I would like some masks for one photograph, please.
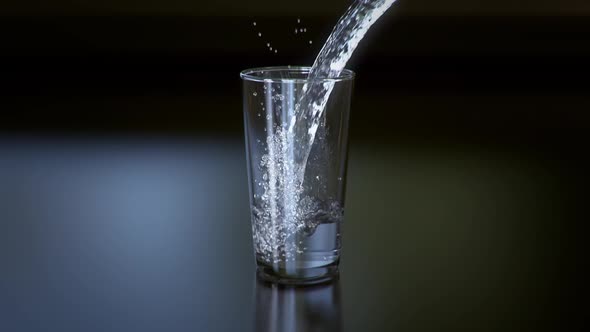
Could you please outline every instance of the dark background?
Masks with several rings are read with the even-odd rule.
[[[590,2],[580,0],[550,1],[399,0],[363,40],[349,66],[357,72],[350,130],[351,142],[341,283],[310,291],[279,290],[255,284],[251,251],[239,71],[250,66],[309,65],[349,1],[129,1],[54,1],[3,1],[0,5],[0,245],[0,331],[56,330],[139,330],[212,331],[313,329],[328,330],[556,330],[585,321],[588,308],[577,304],[585,278],[582,223],[586,218],[586,184],[590,96]],[[280,52],[272,55],[264,45],[270,41]],[[296,26],[308,28],[304,36],[292,33]]]

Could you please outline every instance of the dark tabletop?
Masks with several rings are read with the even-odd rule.
[[[256,282],[252,248],[244,148],[241,139],[202,138],[27,138],[7,135],[0,140],[0,331],[363,331],[474,330],[480,331],[533,330],[559,323],[567,296],[563,287],[567,280],[565,235],[568,215],[568,184],[558,163],[533,154],[452,146],[352,144],[350,156],[340,281],[327,285],[304,288],[290,288]]]

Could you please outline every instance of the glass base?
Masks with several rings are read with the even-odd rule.
[[[339,276],[338,261],[331,264],[319,267],[298,269],[288,274],[275,271],[272,267],[258,261],[257,278],[263,281],[287,285],[314,285],[331,282],[338,279]]]

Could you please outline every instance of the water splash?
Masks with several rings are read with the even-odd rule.
[[[396,0],[357,0],[340,19],[318,55],[309,73],[309,83],[304,85],[297,103],[284,104],[282,100],[292,100],[274,89],[264,89],[267,101],[278,114],[292,114],[289,119],[285,118],[282,123],[273,123],[270,108],[266,118],[272,131],[268,132],[266,143],[266,154],[262,157],[259,168],[262,173],[262,180],[256,185],[262,188],[262,194],[255,197],[253,209],[253,226],[255,246],[258,256],[269,264],[277,264],[283,261],[294,260],[297,254],[301,254],[305,240],[300,239],[311,237],[319,225],[339,224],[343,217],[343,209],[336,200],[320,201],[314,196],[306,195],[304,188],[305,173],[308,160],[314,142],[322,144],[322,137],[316,137],[321,126],[325,107],[335,84],[324,79],[339,77],[357,46],[369,29]],[[312,179],[320,185],[323,180],[317,173]],[[302,27],[294,33],[307,32]]]

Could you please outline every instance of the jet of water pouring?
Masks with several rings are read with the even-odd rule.
[[[356,0],[340,19],[316,58],[308,76],[309,82],[303,87],[304,93],[295,107],[295,113],[290,122],[289,131],[294,137],[304,138],[300,147],[295,154],[299,163],[304,167],[316,134],[326,104],[334,87],[334,83],[323,79],[330,78],[337,78],[342,72],[357,46],[370,28],[391,6],[397,0]]]
[[[337,225],[342,219],[343,211],[337,201],[329,201],[324,202],[305,192],[304,181],[307,163],[318,129],[322,122],[324,110],[334,86],[334,82],[326,79],[339,77],[357,46],[369,29],[396,0],[356,0],[341,18],[324,45],[309,72],[308,83],[304,85],[302,94],[296,105],[289,105],[277,102],[283,100],[285,91],[275,94],[273,89],[272,94],[267,96],[269,102],[274,100],[281,114],[293,114],[285,122],[271,127],[267,139],[268,153],[263,156],[260,167],[263,172],[263,193],[254,205],[254,237],[256,250],[261,259],[269,264],[279,264],[283,258],[288,261],[287,268],[294,268],[296,262],[295,258],[300,252],[300,246],[305,246],[303,238],[310,239],[320,223]]]

